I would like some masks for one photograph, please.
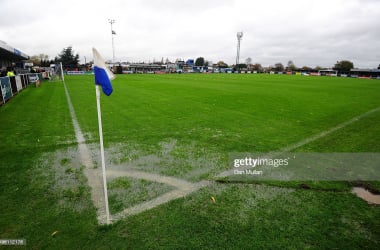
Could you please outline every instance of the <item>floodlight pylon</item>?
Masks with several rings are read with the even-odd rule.
[[[113,29],[113,25],[115,22],[115,20],[113,19],[108,19],[109,24],[110,22],[111,28],[112,44],[113,57],[112,58],[112,63],[115,63],[115,55],[114,40],[114,35],[116,34]]]
[[[237,41],[238,39],[237,48],[236,63],[236,67],[238,67],[240,58],[240,44],[243,36],[243,32],[237,32]]]

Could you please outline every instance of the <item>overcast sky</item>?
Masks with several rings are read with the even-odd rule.
[[[230,64],[235,63],[237,39],[236,33],[243,30],[244,34],[241,44],[241,62],[245,62],[248,57],[264,66],[269,66],[281,61],[285,66],[290,59],[299,67],[306,66],[315,66],[332,67],[337,60],[350,60],[354,62],[355,67],[374,68],[380,64],[380,0],[201,0],[182,1],[178,0],[64,0],[0,0],[0,39],[29,55],[48,54],[52,60],[64,47],[72,46],[75,52],[79,54],[82,62],[92,60],[91,48],[95,46],[105,59],[112,59],[112,46],[109,19],[115,19],[113,28],[116,33],[114,44],[117,61],[159,61],[163,58],[173,61],[178,58],[187,59],[201,56],[215,63],[222,60]]]

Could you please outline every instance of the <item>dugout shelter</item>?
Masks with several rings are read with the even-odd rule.
[[[29,59],[29,56],[25,54],[19,50],[9,45],[3,41],[0,41],[0,68],[1,72],[0,81],[0,105],[4,103],[28,85],[30,81],[29,82],[28,76],[24,75],[10,76],[10,77],[6,75],[8,70],[14,70],[16,65],[22,65],[21,61]]]
[[[24,60],[28,60],[29,56],[17,49],[9,45],[3,41],[0,41],[0,67],[2,68],[6,68],[11,66]]]

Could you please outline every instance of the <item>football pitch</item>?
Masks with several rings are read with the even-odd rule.
[[[0,108],[1,138],[0,162],[1,192],[0,239],[26,239],[26,248],[71,249],[131,249],[148,248],[152,249],[205,248],[209,249],[324,248],[380,248],[380,207],[371,205],[352,194],[351,189],[358,182],[348,181],[291,181],[243,182],[215,181],[218,174],[231,169],[228,158],[232,152],[268,152],[289,149],[294,152],[330,153],[334,152],[355,153],[380,153],[380,81],[363,79],[274,75],[228,74],[203,74],[137,75],[118,75],[113,82],[114,93],[110,96],[101,95],[103,127],[107,166],[121,171],[136,171],[126,176],[113,175],[108,181],[110,210],[113,215],[121,213],[127,208],[146,203],[174,190],[179,187],[208,181],[207,185],[180,197],[128,216],[122,217],[109,226],[98,226],[96,208],[91,199],[91,189],[84,174],[85,167],[78,156],[78,144],[62,82],[44,82],[40,88],[31,86]],[[93,167],[99,166],[99,142],[95,90],[93,76],[67,76],[65,82],[79,126],[89,150]],[[379,181],[359,183],[380,192]],[[140,173],[145,173],[147,178],[135,178]]]

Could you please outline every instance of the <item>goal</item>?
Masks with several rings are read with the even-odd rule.
[[[51,64],[50,67],[50,80],[51,82],[58,81],[64,81],[64,76],[63,71],[62,64],[61,62],[56,64]]]

